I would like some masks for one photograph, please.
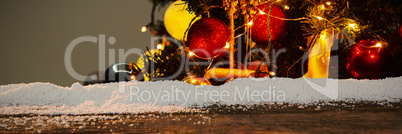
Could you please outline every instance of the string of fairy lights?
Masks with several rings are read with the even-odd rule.
[[[302,30],[306,32],[303,36],[312,38],[311,42],[308,42],[306,49],[299,45],[300,50],[304,51],[304,54],[308,53],[317,39],[325,39],[326,33],[321,31],[333,28],[334,32],[338,34],[342,37],[353,43],[357,35],[368,26],[362,26],[356,18],[348,17],[346,12],[349,8],[349,2],[345,0],[338,3],[336,3],[330,0],[326,1],[320,0],[314,1],[310,0],[306,0],[302,6],[305,6],[307,2],[315,6],[307,7],[307,11],[303,17],[295,18],[283,18],[271,14],[272,6],[268,12],[264,12],[255,5],[261,5],[267,3],[281,7],[284,11],[293,9],[295,7],[290,7],[287,0],[257,0],[259,1],[251,0],[241,0],[253,8],[242,8],[237,10],[247,10],[242,12],[244,19],[244,24],[236,27],[232,30],[236,31],[244,27],[244,32],[239,34],[235,35],[235,39],[240,37],[246,34],[246,51],[251,52],[252,48],[255,44],[251,37],[252,33],[251,27],[255,24],[255,20],[259,15],[268,15],[268,23],[270,17],[285,21],[298,21],[307,25],[302,26]],[[370,46],[380,48],[386,46],[387,42],[379,36],[374,36],[381,41],[374,46]],[[163,41],[157,45],[156,49],[163,50],[168,41]],[[184,49],[189,57],[198,56],[193,52],[192,52],[187,48]],[[288,73],[303,57],[299,57],[301,58],[295,61],[288,69]],[[223,49],[230,50],[231,45],[228,40],[223,48]],[[141,32],[145,32],[150,29],[149,25],[141,27]],[[269,22],[268,25],[268,32],[269,44],[271,41],[271,36],[269,30]],[[274,76],[276,72],[267,72],[270,76]],[[270,53],[271,45],[268,45],[267,53]],[[217,8],[221,6],[213,6],[213,8]],[[251,62],[251,57],[247,60]],[[195,81],[194,79],[190,79],[190,81]],[[188,32],[188,28],[184,35]],[[247,62],[245,62],[245,66],[247,66]],[[239,3],[240,6],[243,3]]]
[[[349,19],[343,24],[336,25],[330,20],[329,20],[323,16],[324,12],[328,12],[333,11],[333,7],[330,6],[334,3],[329,1],[325,2],[325,3],[317,5],[314,7],[310,8],[308,12],[306,17],[296,18],[292,19],[286,18],[281,18],[276,16],[270,15],[268,16],[282,20],[289,21],[300,21],[313,25],[318,22],[320,24],[315,24],[323,27],[324,25],[325,29],[318,29],[320,30],[317,32],[313,32],[316,33],[320,33],[319,31],[321,31],[326,29],[329,27],[325,27],[325,23],[331,24],[329,25],[338,29],[342,29],[339,27],[343,27],[343,29],[348,29],[348,34],[352,34],[351,38],[352,37],[361,30],[360,26],[355,20]],[[251,34],[249,29],[253,24],[253,19],[254,19],[260,15],[264,15],[268,14],[264,12],[260,9],[258,9],[258,13],[250,20],[249,20],[243,25],[236,28],[235,30],[237,30],[243,27],[246,27],[246,31],[243,33],[238,35],[237,34],[235,38],[237,38],[243,35],[247,34]],[[283,3],[281,7],[285,10],[289,10],[291,8],[287,5],[286,4],[287,0],[285,0],[284,5]],[[261,0],[258,0],[258,2],[263,3],[270,2],[274,4],[277,3],[281,2],[281,0],[269,1],[262,2]],[[149,26],[145,26],[141,27],[141,32],[145,32],[147,31]],[[158,44],[158,49],[162,48],[163,44]],[[230,46],[225,46],[226,49]]]
[[[247,51],[250,51],[251,45],[253,42],[251,38],[251,27],[253,26],[253,22],[255,18],[256,18],[260,15],[267,15],[274,18],[287,21],[301,21],[308,24],[313,25],[320,26],[324,26],[324,28],[322,29],[318,29],[313,33],[321,33],[319,32],[328,28],[330,28],[325,26],[325,25],[329,23],[329,25],[336,28],[337,29],[342,29],[339,27],[344,27],[349,30],[348,31],[349,34],[353,34],[352,35],[347,37],[354,37],[354,33],[358,33],[360,30],[359,24],[355,21],[351,19],[348,19],[348,22],[344,22],[347,24],[337,25],[335,24],[331,22],[331,21],[324,17],[324,13],[333,11],[333,7],[330,6],[334,3],[330,2],[332,1],[327,1],[327,2],[320,4],[315,4],[315,6],[309,9],[307,13],[306,12],[307,16],[298,18],[283,18],[272,15],[268,13],[269,14],[266,13],[262,10],[257,8],[258,11],[257,11],[256,15],[252,16],[250,20],[246,20],[245,24],[242,25],[236,28],[235,30],[245,27],[245,32],[241,34],[236,35],[235,39],[236,38],[240,38],[239,37],[244,35],[247,34],[247,42],[246,40]],[[282,0],[266,1],[257,0],[259,4],[261,4],[269,2],[273,4],[276,4],[282,2]],[[291,8],[286,4],[288,0],[285,0],[283,5],[282,3],[281,7],[285,10],[289,10]],[[164,43],[160,43],[157,45],[157,49],[162,50],[165,44]],[[141,27],[141,32],[146,32],[149,28],[146,26]],[[188,56],[192,57],[193,56],[197,56],[192,52],[188,50]],[[225,49],[229,49],[230,46],[228,42],[227,43],[224,48]],[[254,11],[248,11],[252,13]],[[248,60],[251,60],[251,56],[250,59]],[[216,8],[216,6],[213,7]],[[254,2],[249,2],[252,3]]]

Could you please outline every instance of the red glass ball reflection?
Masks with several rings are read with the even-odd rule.
[[[390,53],[383,43],[378,41],[369,39],[365,39],[353,45],[350,52],[350,56],[348,59],[346,67],[350,75],[355,78],[366,79],[379,79],[387,77],[392,72],[393,68],[392,57]]]
[[[229,33],[228,28],[224,22],[219,19],[215,18],[202,18],[194,23],[189,30],[188,35],[188,41],[187,43],[190,50],[191,51],[197,56],[201,58],[218,58],[226,54],[227,50],[224,48],[229,38]]]
[[[258,9],[262,11],[262,12],[257,13],[256,17],[253,21],[253,23],[251,27],[252,33],[251,31],[252,40],[258,44],[263,45],[267,45],[269,41],[268,34],[268,16],[270,8],[271,3],[267,3],[256,7],[258,8]],[[271,36],[271,41],[276,41],[281,38],[284,34],[286,29],[286,21],[277,18],[286,18],[284,13],[281,8],[275,5],[273,5],[271,12],[269,27],[271,27],[269,29]]]

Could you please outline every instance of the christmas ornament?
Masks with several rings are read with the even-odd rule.
[[[197,57],[202,58],[218,58],[224,55],[228,51],[225,47],[227,43],[229,37],[229,33],[228,28],[224,22],[216,18],[202,18],[193,24],[190,29],[188,35],[188,41],[187,43],[189,48]]]
[[[144,68],[146,67],[144,63],[146,61],[144,60],[148,58],[146,57],[150,57],[156,54],[160,54],[161,52],[161,50],[157,49],[151,49],[153,50],[149,50],[149,52],[145,52],[145,56],[144,54],[142,55],[140,55],[142,56],[138,58],[136,64],[138,67],[138,68],[142,69],[146,69]],[[147,76],[145,75],[147,74],[143,74],[144,79],[145,81],[149,81],[149,77]]]
[[[168,7],[165,13],[164,20],[164,24],[168,32],[172,37],[181,41],[182,41],[186,31],[190,24],[193,18],[197,17],[196,16],[194,13],[190,13],[190,12],[186,10],[188,8],[186,2],[184,1],[175,1]],[[198,17],[193,21],[193,23],[197,20],[201,18]],[[187,40],[185,39],[184,39],[185,42]]]
[[[251,73],[255,73],[255,71],[253,70],[242,69],[238,69],[220,68],[211,68],[213,69],[209,69],[204,75],[204,78],[208,79],[215,78],[245,78],[249,76],[250,76]]]
[[[252,24],[251,27],[251,34],[252,40],[258,44],[263,45],[264,45],[268,44],[269,40],[268,35],[268,17],[271,3],[267,3],[256,7],[260,10],[259,11],[254,19],[250,24]],[[287,21],[278,19],[279,18],[285,18],[285,15],[280,7],[273,5],[270,16],[269,27],[271,41],[275,41],[279,39],[284,35],[286,27],[286,22]]]
[[[246,70],[246,67],[240,62],[236,61],[235,60],[233,68],[234,66],[233,72],[230,72],[230,64],[226,63],[228,62],[221,61],[216,63],[211,67],[211,69],[207,71],[204,75],[204,78],[208,79],[212,84],[213,85],[221,85],[226,83],[229,81],[234,80],[232,79],[237,78],[248,77],[244,73],[243,76],[238,76],[242,74],[234,73],[236,72],[241,72],[238,70]],[[247,73],[246,71],[245,73]]]
[[[236,78],[246,78],[250,76],[250,74],[255,73],[255,71],[251,70],[243,69],[239,69],[221,68],[210,68],[204,75],[204,79],[205,79],[209,80],[212,84],[213,85],[221,85],[233,80]]]
[[[144,69],[145,68],[144,61],[147,57],[153,56],[155,54],[160,54],[161,52],[161,50],[157,49],[151,49],[153,50],[149,50],[149,52],[145,52],[145,55],[143,54],[144,55],[140,55],[142,56],[138,58],[136,64],[140,69]]]
[[[135,76],[131,74],[134,72],[130,69],[129,70],[129,65],[126,63],[118,63],[113,65],[112,65],[105,71],[104,82],[105,83],[118,82],[123,81],[127,81],[136,80]]]
[[[230,64],[228,63],[226,62],[228,61],[220,61],[216,63],[210,68],[230,68]],[[234,67],[235,69],[239,69],[242,70],[247,68],[241,63],[242,62],[234,61]]]
[[[350,51],[350,56],[347,61],[346,67],[349,74],[355,78],[370,79],[377,79],[384,78],[388,76],[392,73],[394,69],[392,61],[392,57],[389,51],[385,46],[385,43],[375,40],[365,39],[353,45]]]
[[[199,77],[189,77],[185,79],[184,80],[184,81],[190,84],[197,85],[211,85],[211,83],[207,80],[203,78]]]
[[[306,73],[304,74],[303,78],[328,78],[328,72],[329,68],[330,56],[331,48],[334,42],[334,35],[333,28],[329,28],[321,32],[320,37],[318,38],[314,41],[315,43],[312,47],[309,54],[308,63],[308,69]]]
[[[250,77],[256,77],[258,78],[269,77],[269,71],[266,63],[264,63],[260,61],[255,61],[251,63],[250,62],[250,66],[249,64],[247,70],[252,70],[256,72],[250,74]],[[256,75],[257,72],[257,77]]]

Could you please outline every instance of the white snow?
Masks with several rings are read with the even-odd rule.
[[[389,78],[381,80],[361,80],[349,79],[345,80],[325,79],[298,79],[280,78],[252,79],[246,78],[242,79],[238,79],[221,86],[196,86],[178,81],[139,82],[135,81],[123,83],[113,83],[84,86],[78,83],[74,83],[71,87],[61,87],[53,84],[47,83],[13,84],[0,86],[0,114],[89,114],[112,113],[126,113],[163,112],[200,112],[199,107],[207,106],[212,104],[231,105],[240,104],[245,105],[249,105],[273,102],[281,102],[297,104],[308,104],[317,102],[338,101],[377,101],[400,102],[402,97],[402,77],[396,78]],[[330,97],[315,89],[305,81],[310,81],[320,86],[325,86],[325,82],[336,83],[337,88],[332,88]],[[336,99],[330,98],[336,93]]]

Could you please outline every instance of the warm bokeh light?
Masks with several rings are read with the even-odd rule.
[[[249,26],[253,25],[253,21],[249,21],[251,22],[247,23]]]
[[[381,48],[382,46],[382,44],[381,43],[377,43],[374,47],[376,47]]]
[[[261,10],[259,10],[259,13],[263,15],[266,14],[266,13]]]
[[[201,77],[195,77],[191,76],[189,77],[184,79],[185,82],[195,85],[202,85],[200,86],[207,85],[211,85],[211,83],[207,80]]]
[[[301,46],[299,46],[300,51],[301,50],[303,50],[305,49]]]
[[[273,76],[277,74],[274,72],[269,72],[269,75]]]
[[[141,32],[146,32],[147,31],[147,27],[145,26],[144,25],[141,29]]]
[[[226,44],[224,48],[227,49],[231,48],[230,47],[230,45],[227,41]]]
[[[289,6],[285,5],[284,8],[285,10],[289,10]]]
[[[130,76],[131,80],[136,80],[136,79],[135,75],[132,75]]]
[[[354,30],[358,29],[357,28],[357,27],[356,23],[349,23],[349,27]]]
[[[319,16],[315,17],[320,20],[324,19],[323,18]]]
[[[157,47],[157,49],[162,50],[163,49],[163,45],[162,44],[158,44]]]
[[[190,57],[195,55],[195,53],[191,52],[189,52],[189,55]]]
[[[329,5],[327,6],[331,5],[331,2],[326,2],[326,5]]]
[[[351,22],[347,24],[349,29],[350,29],[356,32],[360,31],[358,23],[352,22]]]
[[[320,9],[323,10],[325,9],[325,5],[319,5]]]

